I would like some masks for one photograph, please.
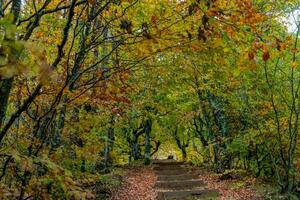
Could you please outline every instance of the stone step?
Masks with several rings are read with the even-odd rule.
[[[172,170],[163,170],[155,171],[155,174],[159,176],[162,175],[177,175],[190,174],[190,171],[186,169],[176,169]]]
[[[185,180],[183,181],[161,181],[156,183],[155,186],[156,188],[164,190],[164,189],[171,190],[181,190],[192,189],[206,186],[202,180]]]
[[[157,181],[176,181],[187,180],[198,179],[199,177],[199,175],[197,174],[182,174],[178,175],[161,175],[157,176]]]
[[[162,192],[158,192],[158,195],[157,200],[190,200],[194,199],[209,200],[216,200],[219,194],[217,190],[202,189],[204,190],[199,190],[181,191],[172,191]]]
[[[171,160],[165,159],[167,160],[152,160],[152,164],[159,165],[180,165],[185,163],[183,161],[179,161]]]
[[[166,170],[181,169],[187,167],[183,165],[155,165],[153,168],[153,170],[158,170],[156,171],[161,170]]]

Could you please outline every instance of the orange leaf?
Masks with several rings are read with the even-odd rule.
[[[253,60],[254,58],[254,53],[250,51],[249,53],[248,51],[248,58],[249,60]]]
[[[155,15],[154,14],[151,18],[151,20],[153,23],[157,23],[158,19],[159,18]]]
[[[293,48],[291,49],[292,53],[297,53],[299,50],[297,48]]]
[[[95,2],[95,0],[88,0],[89,5],[90,4],[94,4]]]
[[[291,66],[294,70],[297,66],[297,62],[292,62],[291,65]]]

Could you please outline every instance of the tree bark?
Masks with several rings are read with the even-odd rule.
[[[150,164],[150,157],[151,151],[151,147],[150,140],[151,142],[150,136],[152,128],[152,121],[151,119],[147,119],[145,122],[144,126],[145,134],[145,153],[144,151],[145,164]]]
[[[11,90],[13,83],[14,78],[12,76],[11,78],[2,80],[0,80],[0,129],[1,129],[4,122],[7,109],[8,105],[8,102]],[[21,0],[14,0],[12,1],[11,12],[14,17],[14,23],[17,23],[18,19],[19,21],[19,16],[21,9]],[[3,2],[2,0],[1,2],[1,13],[3,14],[2,6]]]
[[[105,146],[104,153],[104,167],[105,169],[109,168],[112,164],[113,163],[112,161],[111,152],[113,151],[114,141],[114,129],[111,127],[109,127],[108,129],[107,127],[106,134]]]
[[[59,113],[57,126],[53,134],[54,134],[51,138],[51,149],[53,150],[59,147],[59,146],[61,142],[61,135],[64,127],[65,121],[65,117],[67,109],[67,104],[68,98],[66,94],[63,97],[63,103],[62,108],[61,108]]]
[[[1,86],[0,84],[0,128],[1,130],[2,126],[4,123],[5,118],[8,105],[8,101],[13,82],[13,78],[8,78],[10,79],[5,79],[1,81],[0,82]]]

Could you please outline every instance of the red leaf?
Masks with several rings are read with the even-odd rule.
[[[263,55],[263,59],[266,63],[267,59],[268,61],[270,57],[269,51],[264,51]]]
[[[249,60],[253,60],[254,58],[254,53],[250,51],[249,53],[248,51],[248,58]]]

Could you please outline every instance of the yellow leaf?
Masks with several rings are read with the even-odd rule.
[[[291,63],[291,66],[294,70],[297,66],[297,61],[296,63],[295,61]]]

